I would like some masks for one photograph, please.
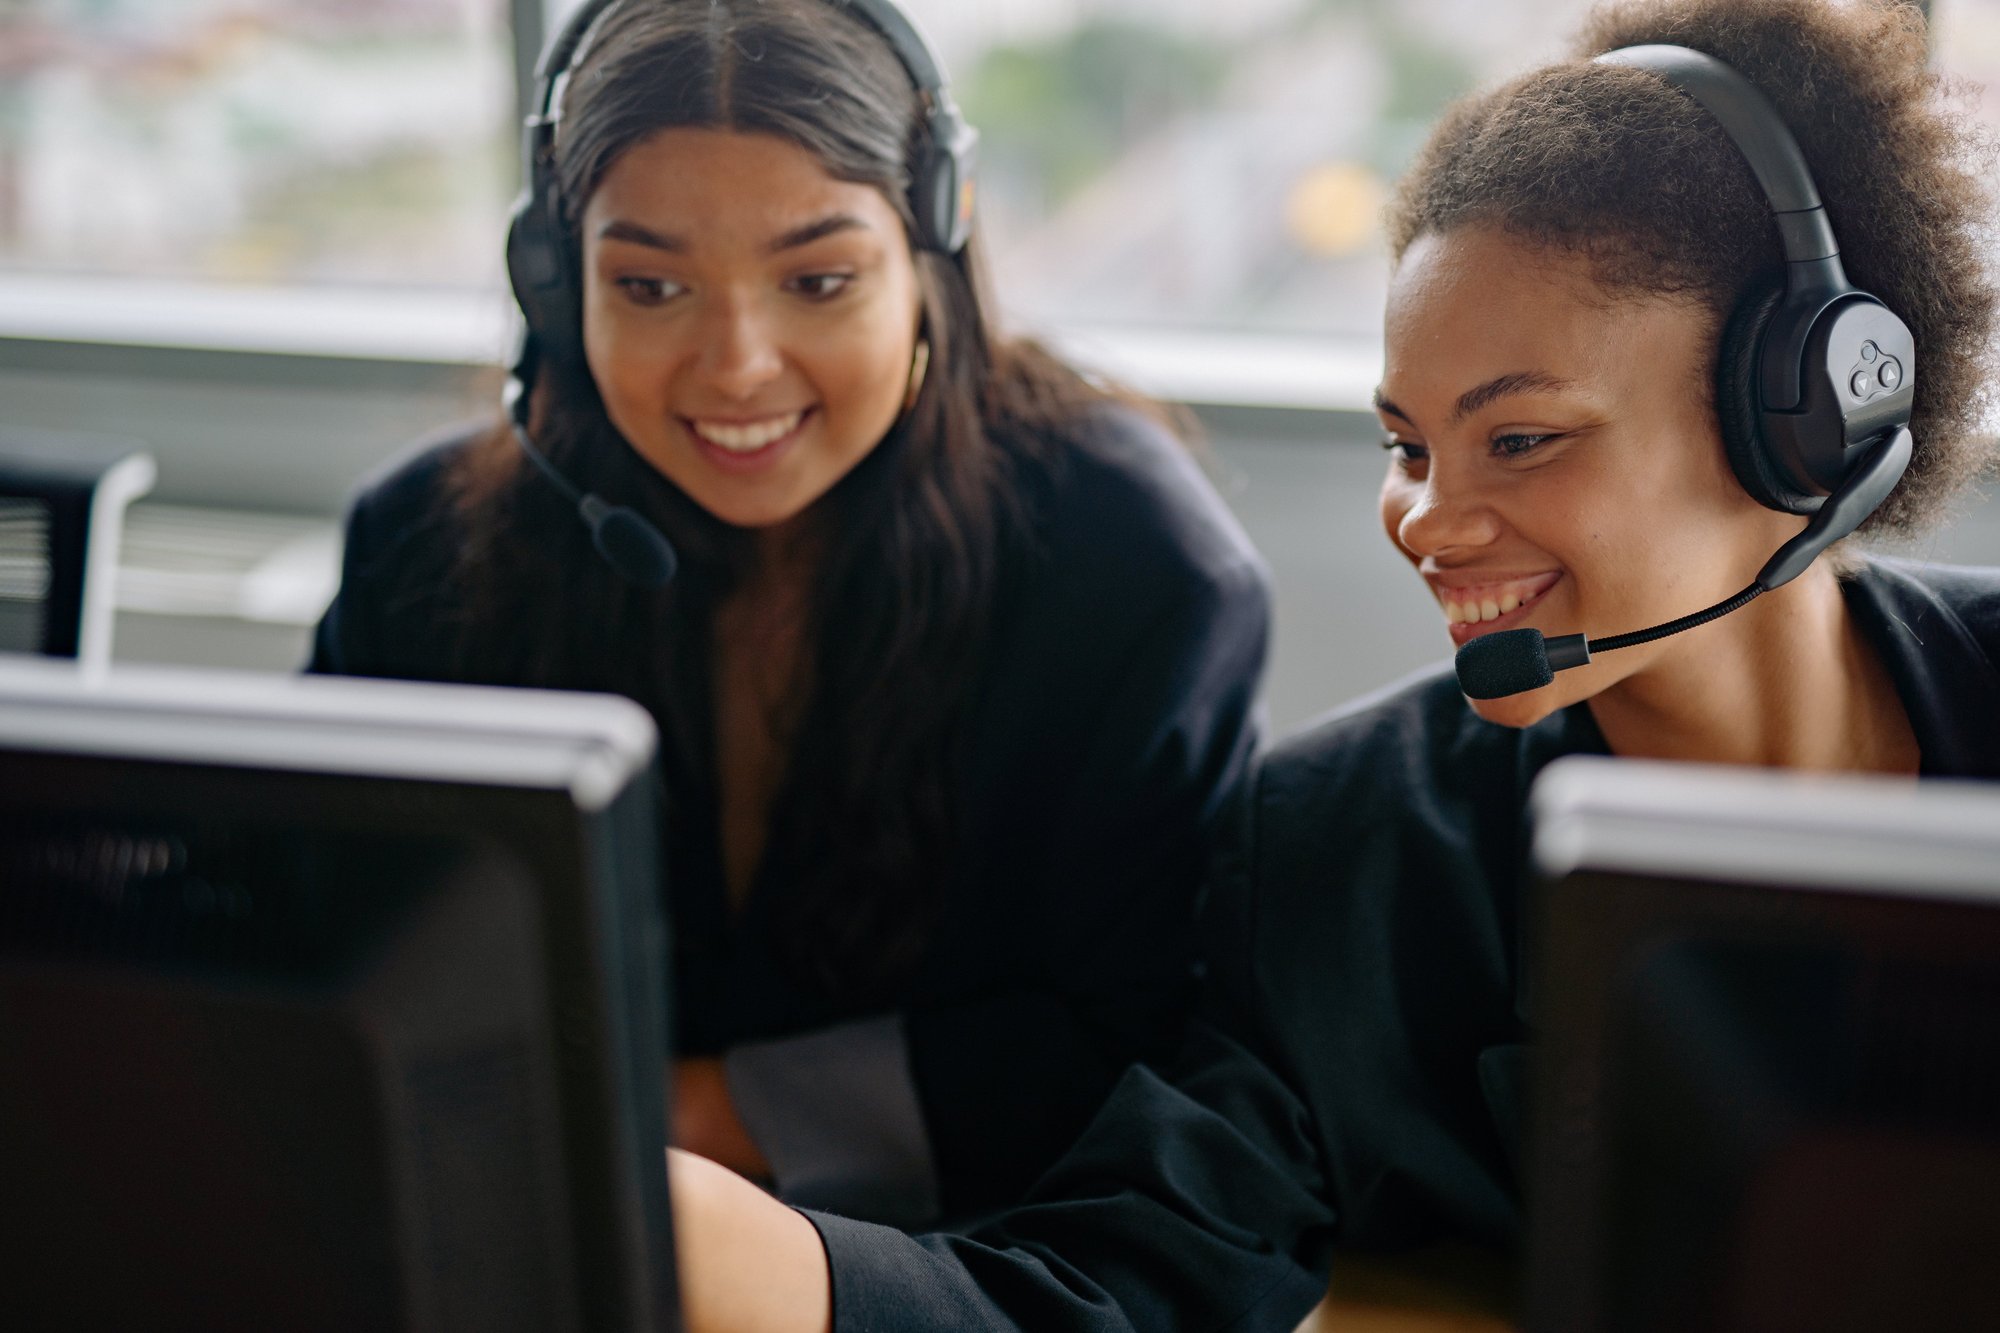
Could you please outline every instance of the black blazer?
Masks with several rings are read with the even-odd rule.
[[[1131,1070],[1081,1141],[1036,1188],[1029,1204],[971,1236],[912,1237],[814,1213],[831,1257],[837,1329],[1268,1330],[1289,1333],[1322,1295],[1333,1245],[1387,1247],[1454,1238],[1511,1250],[1521,1228],[1516,1148],[1526,1026],[1516,951],[1528,783],[1558,755],[1606,752],[1587,707],[1580,704],[1521,731],[1484,723],[1466,705],[1447,671],[1360,701],[1269,755],[1246,807],[1242,852],[1212,902],[1213,985],[1180,1059],[1166,1074]],[[1885,661],[1917,733],[1926,774],[2000,778],[2000,573],[1878,562],[1845,585],[1849,605]]]
[[[1077,1134],[1128,1063],[1172,1051],[1192,1003],[1194,913],[1218,816],[1247,773],[1269,614],[1265,572],[1253,549],[1181,444],[1135,413],[1104,412],[1023,464],[1025,520],[1005,548],[989,658],[964,726],[958,807],[967,815],[958,862],[942,869],[941,912],[916,975],[892,1001],[945,1209],[954,1213],[1012,1202]],[[712,775],[669,767],[666,777],[667,897],[676,943],[674,1007],[678,1054],[716,1053],[870,1018],[788,973],[767,945],[765,930],[785,898],[784,849],[775,846],[741,916],[731,917],[720,871]],[[439,489],[470,433],[430,446],[363,489],[348,518],[342,590],[318,630],[311,671],[438,680],[464,677],[452,664],[450,620],[461,607],[452,569],[462,533]],[[507,539],[534,542],[577,515],[540,487],[510,514]],[[473,675],[483,683],[584,687],[599,683],[526,679],[506,665]],[[594,559],[566,579],[616,580]],[[658,715],[667,701],[632,693]]]

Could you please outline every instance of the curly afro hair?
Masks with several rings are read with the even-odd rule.
[[[1736,147],[1699,105],[1650,71],[1590,63],[1595,55],[1632,44],[1668,43],[1701,50],[1729,64],[1765,92],[1801,145],[1827,209],[1850,281],[1898,311],[1914,333],[1920,359],[1912,424],[1917,449],[1909,473],[1863,532],[1908,536],[1934,523],[1994,455],[1988,436],[1996,291],[1991,265],[1990,143],[1980,131],[1945,105],[1948,87],[1928,66],[1924,18],[1913,5],[1869,0],[1628,0],[1600,6],[1585,23],[1574,56],[1457,103],[1444,116],[1400,185],[1388,216],[1392,253],[1398,260],[1417,237],[1468,225],[1497,226],[1531,244],[1586,257],[1597,280],[1612,292],[1686,298],[1708,311],[1717,330],[1747,292],[1781,267],[1781,251],[1767,203]]]

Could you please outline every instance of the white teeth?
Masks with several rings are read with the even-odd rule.
[[[1492,621],[1520,609],[1547,587],[1545,582],[1537,581],[1495,586],[1498,595],[1490,594],[1462,601],[1454,601],[1441,597],[1442,607],[1448,624],[1477,624]]]
[[[788,434],[796,428],[804,415],[803,411],[760,422],[740,425],[717,422],[693,421],[691,426],[702,438],[732,453],[749,453],[765,447]]]

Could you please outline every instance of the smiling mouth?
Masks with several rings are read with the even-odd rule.
[[[731,455],[746,456],[758,453],[795,434],[813,409],[802,409],[791,413],[750,421],[729,422],[694,418],[683,418],[685,425],[699,440]]]
[[[1560,573],[1547,573],[1527,578],[1450,588],[1436,586],[1435,591],[1445,615],[1454,642],[1460,644],[1492,630],[1502,628],[1533,606],[1561,579]]]

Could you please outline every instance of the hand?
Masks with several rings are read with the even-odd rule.
[[[723,1061],[714,1057],[694,1057],[675,1061],[669,1095],[672,1108],[671,1136],[675,1145],[725,1166],[753,1180],[768,1181],[771,1175],[770,1165],[743,1125],[730,1095]]]
[[[813,1224],[745,1179],[711,1161],[679,1149],[669,1149],[668,1162],[680,1290],[688,1333],[832,1333],[831,1279],[825,1249]]]

